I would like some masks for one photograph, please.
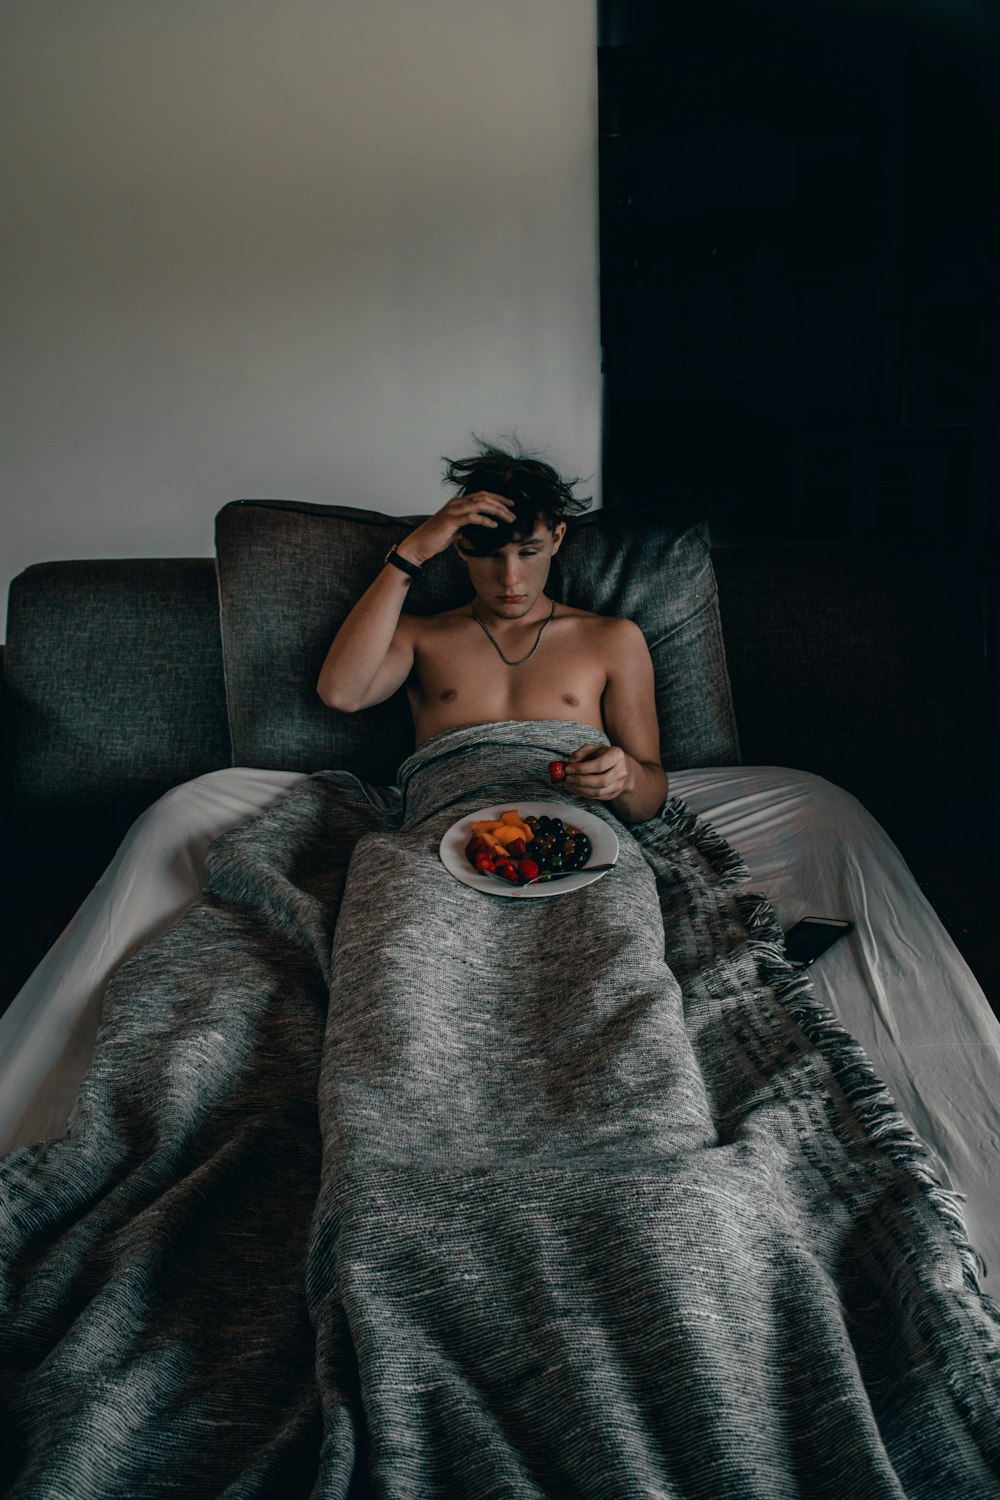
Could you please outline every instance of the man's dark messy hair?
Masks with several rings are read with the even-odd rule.
[[[580,479],[564,480],[552,466],[519,450],[512,452],[472,435],[480,448],[479,455],[454,460],[443,458],[446,465],[443,483],[457,486],[460,494],[471,494],[481,490],[500,495],[512,503],[516,514],[513,522],[501,521],[498,526],[472,525],[462,527],[459,533],[466,555],[487,556],[510,542],[525,539],[535,532],[539,518],[550,532],[560,520],[569,520],[590,505],[592,497],[575,497],[571,492]]]

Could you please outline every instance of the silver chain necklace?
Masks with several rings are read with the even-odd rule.
[[[549,616],[541,623],[534,645],[526,655],[519,659],[512,661],[505,656],[500,646],[490,630],[473,610],[472,616],[485,632],[504,662],[509,666],[517,666],[529,660],[537,650],[546,627],[553,617],[555,610],[555,603],[553,599]]]

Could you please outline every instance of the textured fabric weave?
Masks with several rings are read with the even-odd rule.
[[[422,517],[392,517],[364,510],[278,501],[238,501],[223,507],[216,519],[222,635],[233,764],[306,771],[339,766],[387,783],[414,746],[413,724],[404,689],[367,711],[347,716],[324,707],[316,693],[316,682],[330,643],[348,613],[378,573],[390,544],[401,541]],[[674,520],[657,510],[596,513],[579,518],[552,563],[548,593],[558,601],[599,613],[629,617],[642,629],[652,654],[662,761],[673,769],[740,762],[707,526]],[[473,597],[466,566],[451,548],[428,563],[424,578],[408,589],[405,610],[422,616],[457,607]]]
[[[586,726],[549,721],[468,727],[433,737],[400,767],[399,787],[375,788],[337,770],[308,776],[278,806],[212,843],[203,898],[112,978],[95,1058],[67,1139],[14,1153],[2,1162],[0,1353],[5,1496],[136,1497],[540,1497],[704,1500],[993,1500],[1000,1492],[1000,1315],[982,1292],[956,1200],[932,1181],[923,1152],[857,1047],[783,958],[778,923],[736,853],[676,796],[649,822],[624,828],[598,803],[587,808],[615,823],[622,850],[615,870],[576,893],[522,902],[486,895],[455,882],[437,858],[444,830],[479,807],[547,796],[547,762]]]
[[[31,565],[11,581],[5,658],[7,727],[2,781],[4,813],[29,842],[105,843],[110,830],[117,831],[117,843],[140,812],[171,786],[230,762],[218,617],[218,594],[213,559],[192,558],[59,561]]]

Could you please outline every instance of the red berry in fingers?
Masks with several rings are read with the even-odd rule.
[[[566,772],[566,762],[561,760],[554,760],[549,763],[549,770],[550,778],[553,783],[560,783],[565,780]]]

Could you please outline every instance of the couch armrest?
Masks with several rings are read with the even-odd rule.
[[[0,1010],[10,1000],[98,880],[132,820],[173,785],[230,763],[214,560],[201,558],[73,561],[35,564],[10,583],[7,639],[0,662],[0,817],[4,854],[0,867]]]
[[[98,845],[112,852],[134,818],[174,784],[231,763],[214,559],[124,559],[50,562],[30,566],[11,581],[3,668],[4,696],[0,810],[22,841],[37,846],[90,851]]]

